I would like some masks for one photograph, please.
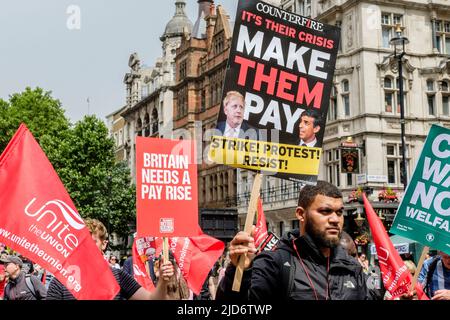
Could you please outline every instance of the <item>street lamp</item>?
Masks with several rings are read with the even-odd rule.
[[[404,99],[403,76],[402,78],[403,70],[402,60],[405,53],[405,44],[409,44],[409,40],[406,37],[402,36],[402,30],[399,23],[396,26],[396,34],[398,35],[390,40],[390,44],[394,46],[394,55],[398,60],[399,86],[399,92],[400,114],[401,133],[402,149],[402,178],[402,182],[404,186],[404,190],[406,190],[407,182],[406,159],[405,129],[404,106]]]

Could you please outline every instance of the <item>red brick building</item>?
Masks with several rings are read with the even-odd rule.
[[[221,6],[215,7],[213,1],[199,0],[199,16],[190,35],[186,34],[183,38],[180,46],[177,50],[175,59],[176,67],[176,77],[175,84],[172,88],[174,95],[174,137],[196,139],[199,153],[201,148],[203,158],[199,167],[199,205],[202,210],[209,209],[225,212],[235,211],[236,205],[236,170],[222,165],[212,165],[205,162],[207,150],[205,148],[209,139],[206,134],[207,130],[215,128],[221,102],[222,92],[232,35],[232,27],[230,23],[230,18]]]

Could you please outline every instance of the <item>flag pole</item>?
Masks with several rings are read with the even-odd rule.
[[[244,231],[250,235],[251,233],[255,215],[257,208],[257,204],[260,193],[261,186],[262,180],[262,174],[257,173],[254,180],[247,214],[244,229]],[[238,265],[236,269],[232,290],[238,292],[240,291],[245,262],[246,257],[245,255],[241,255],[238,261]]]

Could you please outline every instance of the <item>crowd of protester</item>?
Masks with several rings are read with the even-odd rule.
[[[147,261],[147,271],[156,289],[151,292],[143,288],[133,277],[133,264],[132,257],[122,257],[120,265],[117,255],[111,255],[105,257],[120,287],[120,292],[115,299],[144,300],[148,299],[244,301],[249,300],[267,301],[269,299],[314,299],[318,300],[337,299],[361,300],[366,299],[418,299],[413,291],[400,297],[392,297],[384,288],[379,266],[373,255],[369,262],[365,252],[359,253],[351,236],[343,231],[343,209],[342,196],[339,190],[331,184],[319,181],[317,186],[305,186],[299,194],[299,205],[296,212],[301,228],[290,231],[281,238],[274,251],[260,251],[256,249],[252,235],[240,231],[228,245],[226,249],[210,271],[199,294],[193,293],[182,273],[173,254],[169,251],[169,261],[164,261],[161,256],[151,256]],[[76,298],[50,273],[37,264],[0,244],[0,300],[71,300]],[[420,272],[418,280],[428,298],[435,300],[450,300],[450,255],[439,251],[425,259],[422,269],[418,271],[411,254],[401,255],[409,272],[413,276]],[[99,220],[87,219],[86,223],[99,250],[103,253],[107,245],[107,230]],[[243,279],[240,292],[235,292],[231,289],[238,260],[243,255],[245,255]],[[291,267],[287,272],[286,266]]]

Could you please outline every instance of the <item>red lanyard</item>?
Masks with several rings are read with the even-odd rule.
[[[310,283],[311,287],[313,290],[316,300],[319,300],[316,289],[315,288],[311,279],[307,268],[299,254],[294,240],[292,241],[294,249],[299,259],[303,269]],[[329,298],[329,283],[328,278],[330,266],[330,258],[328,255],[327,262],[327,283],[326,296],[325,300],[328,300]]]

